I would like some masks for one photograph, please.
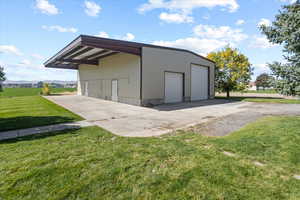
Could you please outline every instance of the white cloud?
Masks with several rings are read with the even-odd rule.
[[[207,14],[202,17],[202,18],[206,20],[208,20],[212,17],[208,14]]]
[[[109,38],[113,38],[123,40],[131,41],[135,39],[135,35],[134,35],[131,33],[126,33],[126,35],[124,36],[119,36],[111,37],[107,32],[101,31],[102,32],[98,32],[100,33],[95,35],[96,37]]]
[[[15,64],[8,64],[8,66],[20,67],[28,69],[44,69],[44,68],[43,64],[39,63],[35,63],[31,62],[31,60],[24,58],[26,59],[21,60],[19,63]]]
[[[26,65],[24,66],[29,65],[31,64],[31,61],[27,59],[23,59],[25,60],[22,60],[19,64],[23,66]]]
[[[121,39],[130,41],[134,40],[135,36],[131,33],[128,33]]]
[[[237,25],[241,25],[245,24],[245,20],[241,19],[237,20],[235,24]]]
[[[291,4],[296,2],[298,0],[279,0],[282,2],[287,3],[291,3]]]
[[[59,13],[59,12],[55,5],[48,2],[50,1],[46,0],[36,0],[36,8],[42,12],[42,13],[50,15],[55,15]]]
[[[183,14],[175,13],[170,13],[162,12],[159,17],[162,21],[164,21],[168,23],[192,23],[194,21],[193,17]]]
[[[228,43],[234,42],[238,42],[243,40],[247,38],[248,37],[246,34],[245,35],[241,29],[232,29],[231,27],[227,26],[222,26],[218,27],[210,25],[204,25],[200,24],[194,28],[194,34],[202,38],[219,39],[223,41],[230,42]]]
[[[202,39],[194,37],[188,37],[190,38],[177,39],[179,40],[171,41],[154,41],[153,44],[163,46],[180,48],[184,49],[188,49],[192,51],[194,51],[202,55],[205,55],[210,52],[223,47],[227,45],[228,44],[224,41],[222,41],[214,39]]]
[[[241,29],[233,29],[228,26],[220,26],[220,27],[208,25],[202,25],[200,24],[194,28],[194,37],[183,38],[172,41],[154,41],[153,44],[158,45],[164,46],[175,47],[184,49],[188,49],[192,51],[196,52],[202,55],[206,55],[208,53],[219,49],[229,44],[232,46],[236,46],[236,44],[245,39],[248,38],[248,35],[244,34]]]
[[[42,28],[49,31],[54,31],[63,32],[67,32],[76,33],[78,30],[76,28],[70,27],[64,27],[57,25],[49,26],[43,25]]]
[[[39,54],[34,53],[34,54],[31,55],[33,58],[41,60],[41,59],[45,59],[43,58],[45,57]]]
[[[100,4],[99,6],[97,3],[96,3],[92,1],[87,1],[87,0],[84,2],[85,8],[85,12],[88,16],[97,17],[99,13],[101,10]]]
[[[205,7],[206,8],[222,7],[225,11],[226,9],[230,12],[235,12],[239,7],[239,6],[236,0],[148,0],[147,3],[141,5],[138,9],[139,12],[142,13],[156,9],[164,9],[170,12],[162,12],[159,16],[160,19],[168,23],[190,23],[194,22],[194,18],[191,16],[194,9]],[[202,18],[207,20],[211,16],[207,15]]]
[[[202,7],[211,8],[213,8],[217,6],[226,8],[231,12],[232,12],[236,11],[239,7],[239,6],[236,0],[148,0],[148,3],[146,3],[140,6],[138,10],[142,13],[148,11],[155,9],[160,9],[175,10],[179,10],[183,12],[190,12],[194,9]]]
[[[26,65],[16,64],[4,63],[0,61],[0,62],[5,69],[6,76],[8,80],[24,80],[28,81],[37,80],[65,80],[63,81],[72,80],[76,80],[76,70],[72,70],[54,69],[46,68],[41,64],[34,64]]]
[[[98,32],[100,33],[94,36],[105,38],[109,38],[109,34],[103,31],[100,31],[102,32]]]
[[[271,21],[267,19],[263,18],[261,18],[257,25],[259,27],[263,25],[266,26],[270,26],[271,25]]]
[[[262,36],[254,36],[253,39],[254,39],[250,45],[248,46],[255,48],[260,48],[265,49],[270,48],[276,46],[277,46],[277,45],[270,43],[266,37],[264,36],[260,37]]]
[[[254,69],[253,74],[254,72],[253,77],[253,78],[258,76],[259,75],[263,73],[267,73],[270,74],[271,72],[270,68],[266,65],[268,64],[253,64],[252,66]]]
[[[267,65],[268,64],[253,64],[253,67],[260,68],[260,69],[264,69],[268,68]]]
[[[0,45],[0,53],[8,53],[13,54],[19,56],[23,55],[23,53],[17,48],[13,45]]]

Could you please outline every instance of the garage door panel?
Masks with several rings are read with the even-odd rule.
[[[208,67],[200,66],[196,65],[192,65],[191,70],[191,101],[200,100],[208,99]]]
[[[165,72],[165,103],[171,103],[182,102],[183,96],[183,74],[179,73],[167,72]]]

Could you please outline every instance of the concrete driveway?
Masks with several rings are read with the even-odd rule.
[[[191,126],[221,117],[240,112],[247,111],[247,106],[252,103],[240,102],[230,102],[226,100],[211,100],[187,103],[174,104],[157,106],[153,108],[149,108],[129,105],[120,103],[82,96],[72,95],[67,95],[65,96],[48,96],[46,98],[60,105],[81,116],[90,122],[112,132],[112,133],[123,136],[136,137],[145,137],[162,135],[173,130],[179,129]]]

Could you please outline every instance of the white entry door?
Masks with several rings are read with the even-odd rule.
[[[88,81],[85,81],[84,86],[84,95],[87,96],[88,96]]]
[[[181,73],[165,72],[165,103],[171,103],[182,102],[183,98],[183,74]]]
[[[112,92],[111,90],[112,94],[112,98],[111,96],[112,101],[116,101],[117,103],[118,99],[118,80],[112,80]]]
[[[191,99],[192,101],[208,99],[208,67],[200,66],[196,65],[192,65],[191,70]]]

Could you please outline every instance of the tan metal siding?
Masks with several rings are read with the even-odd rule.
[[[128,54],[122,53],[121,53],[101,59],[98,66],[84,65],[79,65],[78,76],[78,82],[80,86],[79,88],[83,88],[84,81],[89,81],[89,96],[104,99],[111,100],[111,83],[113,79],[118,79],[118,94],[119,102],[127,103],[129,104],[140,105],[140,57],[135,55]],[[83,95],[83,90],[79,89],[78,91],[80,95]]]
[[[142,52],[143,65],[142,66],[142,100],[144,104],[150,103],[155,104],[163,103],[164,97],[164,71],[177,72],[184,73],[184,97],[186,101],[189,101],[191,96],[191,63],[207,66],[210,68],[210,98],[214,98],[214,63],[204,59],[191,53],[173,50],[147,47],[143,47]]]

